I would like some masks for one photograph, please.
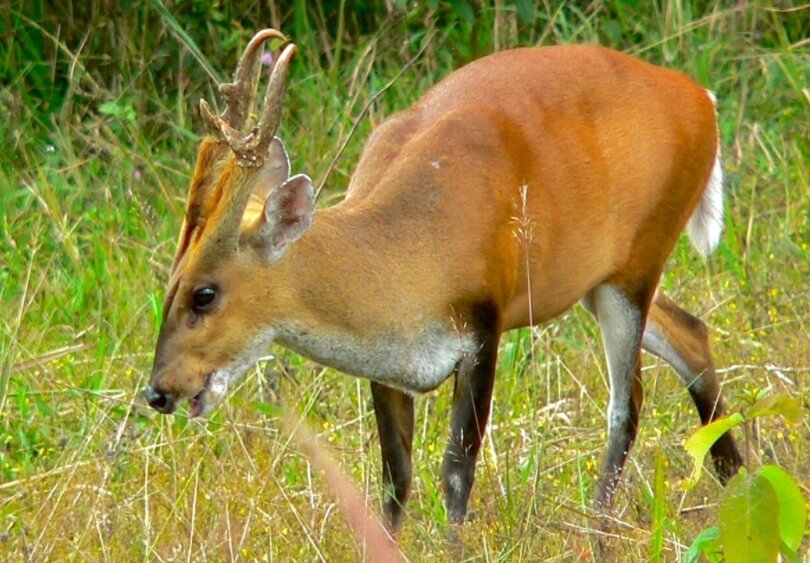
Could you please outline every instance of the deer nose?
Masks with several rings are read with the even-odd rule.
[[[163,392],[155,389],[151,386],[148,386],[144,392],[144,398],[151,407],[164,414],[171,414],[175,409],[175,401],[172,394]]]

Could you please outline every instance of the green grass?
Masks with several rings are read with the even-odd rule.
[[[319,185],[344,141],[347,147],[325,184],[320,205],[339,201],[369,130],[392,112],[413,103],[428,86],[467,61],[497,49],[538,43],[599,42],[691,74],[718,94],[727,184],[727,226],[721,248],[705,263],[681,240],[661,283],[681,304],[707,321],[728,404],[739,409],[754,390],[770,387],[793,394],[807,409],[810,366],[810,44],[806,38],[809,9],[789,4],[660,2],[589,3],[467,2],[412,4],[394,0],[391,11],[339,2],[293,3],[299,9],[222,1],[210,12],[197,2],[134,2],[125,6],[69,4],[58,15],[42,2],[13,1],[0,6],[0,99],[5,110],[0,134],[0,382],[0,553],[16,560],[134,560],[139,559],[354,560],[365,553],[352,539],[324,480],[283,431],[278,408],[271,405],[264,370],[284,371],[279,390],[283,403],[310,423],[376,508],[382,487],[378,445],[368,385],[277,348],[205,422],[158,416],[138,396],[148,379],[166,278],[180,222],[199,122],[195,106],[200,96],[216,97],[205,65],[226,76],[252,31],[278,18],[301,47],[294,65],[282,131],[296,171],[307,171]],[[606,435],[607,386],[598,327],[579,307],[554,323],[504,337],[491,428],[484,445],[470,507],[478,516],[462,529],[463,552],[447,544],[439,476],[449,419],[450,385],[418,400],[413,491],[400,547],[409,560],[469,558],[479,560],[573,559],[593,552],[589,511]],[[679,488],[690,472],[681,441],[699,425],[691,402],[670,370],[646,356],[643,423],[617,503],[616,555],[625,560],[675,560],[715,515],[721,487],[709,479],[687,493]],[[810,416],[795,428],[770,419],[754,428],[752,455],[786,467],[810,496]],[[385,93],[374,98],[423,47],[424,52]],[[370,102],[369,111],[346,141],[356,119]]]

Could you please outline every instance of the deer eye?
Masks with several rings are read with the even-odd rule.
[[[217,291],[214,286],[207,285],[201,286],[194,289],[192,297],[192,310],[197,313],[202,313],[206,311],[213,302],[217,295]]]

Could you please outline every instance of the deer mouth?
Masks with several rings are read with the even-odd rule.
[[[209,410],[210,406],[206,401],[206,395],[208,394],[212,373],[207,373],[204,379],[205,383],[201,390],[188,400],[190,405],[189,414],[189,418],[197,418]]]

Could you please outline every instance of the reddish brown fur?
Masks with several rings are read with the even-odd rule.
[[[591,45],[517,50],[498,53],[460,69],[435,86],[415,106],[390,118],[371,135],[342,204],[320,211],[308,231],[274,262],[251,247],[263,219],[242,221],[248,196],[243,187],[256,178],[229,159],[220,171],[213,163],[222,157],[211,141],[203,141],[191,190],[188,214],[173,277],[177,298],[168,303],[151,384],[179,400],[205,390],[207,375],[234,360],[263,333],[276,327],[303,327],[309,336],[339,339],[347,347],[372,350],[381,340],[410,343],[435,323],[475,339],[483,356],[458,378],[452,438],[471,453],[463,463],[463,487],[455,492],[457,466],[446,457],[445,481],[451,518],[463,518],[480,438],[457,435],[475,415],[477,429],[486,424],[498,336],[502,331],[547,321],[584,299],[588,304],[594,289],[605,284],[617,290],[644,321],[651,303],[650,322],[662,331],[677,356],[704,373],[707,391],[693,395],[702,415],[711,401],[720,401],[706,336],[689,330],[683,312],[664,298],[652,301],[663,265],[682,229],[702,198],[718,151],[714,108],[707,93],[685,76]],[[411,399],[397,390],[374,386],[375,403],[397,406],[393,421],[377,415],[382,435],[393,436],[383,447],[384,464],[399,460],[385,479],[394,483],[398,496],[387,509],[394,526],[399,521],[396,506],[406,499],[410,481]],[[215,307],[200,320],[189,310],[191,293],[200,283],[216,284],[221,294]],[[629,410],[632,424],[626,442],[610,445],[626,452],[631,445],[642,397],[637,350],[627,350],[635,359]],[[623,458],[606,468],[599,498],[610,502]],[[238,250],[222,246],[220,233],[241,224],[243,238]],[[730,437],[725,454],[730,472],[740,462]],[[255,186],[254,196],[268,193],[267,186]],[[329,364],[328,354],[310,352]],[[251,215],[261,208],[252,202]]]

